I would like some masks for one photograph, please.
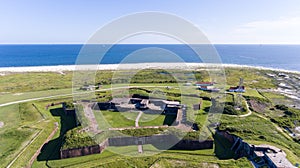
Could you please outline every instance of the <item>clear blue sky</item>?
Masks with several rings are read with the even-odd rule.
[[[188,0],[190,1],[169,0],[85,0],[0,0],[0,43],[83,43],[98,30],[101,26],[119,17],[136,12],[151,11],[157,11],[175,14],[188,20],[199,27],[213,43],[277,43],[300,44],[300,0]],[[159,43],[164,41],[156,41],[152,39],[153,43]],[[133,41],[132,42],[140,43],[141,41]]]

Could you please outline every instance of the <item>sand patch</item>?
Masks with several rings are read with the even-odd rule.
[[[15,96],[22,95],[24,93],[14,93],[16,94],[12,94]]]
[[[59,74],[64,75],[66,74],[62,71],[58,71]]]
[[[4,122],[1,122],[0,120],[0,127],[1,129],[4,125]]]

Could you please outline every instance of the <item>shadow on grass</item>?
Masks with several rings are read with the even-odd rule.
[[[234,157],[234,152],[231,150],[230,149],[232,145],[227,139],[217,134],[213,135],[215,147],[214,149],[214,153],[215,153],[217,158],[221,160],[233,159]]]
[[[210,107],[205,107],[203,110],[204,112],[209,113],[210,109]]]
[[[178,115],[166,115],[164,120],[163,125],[164,125],[172,126],[174,123],[175,125],[175,123],[177,116]]]
[[[51,140],[42,147],[41,152],[38,156],[37,159],[38,161],[42,161],[55,160],[60,159],[60,149],[62,145],[64,138],[64,134],[69,130],[75,127],[76,127],[76,119],[75,115],[66,115],[63,109],[61,108],[57,108],[55,109],[51,109],[50,112],[53,116],[60,117],[60,125],[61,123],[60,131],[60,135],[58,138]]]

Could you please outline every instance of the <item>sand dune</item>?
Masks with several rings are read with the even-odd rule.
[[[159,68],[162,69],[220,69],[228,67],[237,68],[253,68],[265,70],[270,70],[283,72],[300,73],[300,72],[296,71],[291,71],[287,70],[270,68],[254,66],[243,65],[229,64],[218,64],[196,63],[137,63],[135,64],[111,64],[89,65],[70,65],[48,66],[41,66],[19,67],[0,67],[0,74],[4,75],[3,72],[55,72],[62,73],[63,71],[86,70],[109,70],[142,69],[150,68],[155,69]]]

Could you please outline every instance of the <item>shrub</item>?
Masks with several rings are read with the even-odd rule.
[[[66,109],[71,110],[71,109],[75,109],[73,102],[65,102],[65,105]]]
[[[288,109],[289,108],[285,105],[275,105],[275,108],[280,110],[287,111]]]

